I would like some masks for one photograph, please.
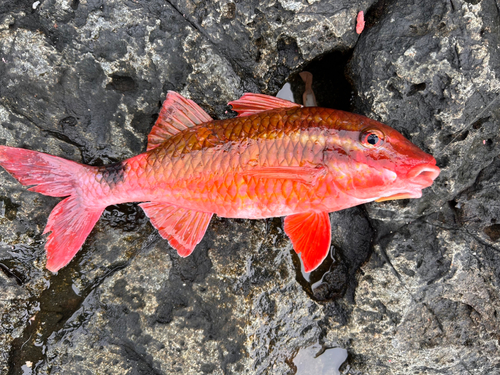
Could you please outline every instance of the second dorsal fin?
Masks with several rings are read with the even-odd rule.
[[[281,108],[287,108],[302,107],[301,105],[294,103],[290,101],[262,94],[246,93],[240,99],[227,103],[232,106],[233,111],[237,112],[239,117],[243,116],[247,116],[268,110],[276,109]]]
[[[163,104],[158,118],[148,137],[148,142],[147,149],[148,151],[156,147],[173,135],[188,128],[202,123],[212,121],[211,117],[193,101],[185,98],[179,94],[173,91],[168,91],[167,96]]]

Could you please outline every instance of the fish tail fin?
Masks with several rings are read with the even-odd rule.
[[[47,269],[54,273],[68,264],[81,247],[105,208],[97,206],[95,201],[85,203],[85,198],[81,194],[81,189],[77,189],[82,178],[94,173],[93,168],[71,161],[39,152],[23,149],[4,146],[0,146],[0,165],[5,169],[23,185],[30,186],[29,190],[50,196],[67,198],[60,202],[51,212],[44,233],[50,232],[45,246],[47,254]]]
[[[24,186],[31,186],[28,190],[55,197],[63,197],[75,194],[75,181],[79,174],[84,173],[91,168],[81,164],[54,156],[43,153],[25,149],[4,146],[0,146],[0,165],[5,169]]]
[[[52,211],[50,215],[45,229],[44,234],[51,232],[48,236],[46,244],[47,262],[46,267],[50,272],[55,272],[68,264],[80,249],[106,207],[90,208],[81,203],[81,197],[75,196],[70,196],[59,203]]]

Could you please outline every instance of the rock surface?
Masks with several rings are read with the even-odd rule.
[[[314,72],[317,102],[361,113],[391,125],[437,159],[443,173],[421,199],[370,204],[331,214],[333,247],[331,258],[315,273],[305,276],[278,219],[255,221],[214,218],[203,241],[189,258],[182,259],[160,238],[136,204],[109,207],[73,262],[54,276],[44,269],[43,228],[56,199],[29,192],[2,170],[0,174],[0,282],[3,292],[0,301],[0,374],[151,374],[291,374],[305,371],[292,362],[300,349],[343,347],[349,353],[341,374],[495,374],[500,372],[500,203],[500,55],[500,4],[494,0],[393,2],[314,0],[235,1],[45,0],[0,3],[0,143],[42,151],[96,166],[124,159],[142,151],[167,90],[175,90],[195,100],[214,118],[228,117],[226,103],[247,91],[275,94],[286,80],[297,82],[295,74],[306,68]],[[354,31],[357,11],[365,10],[366,28],[359,37]]]

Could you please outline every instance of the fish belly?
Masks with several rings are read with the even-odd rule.
[[[320,193],[327,190],[327,185],[325,181],[315,186],[309,186],[304,183],[287,179],[279,179],[252,177],[248,178],[240,174],[223,179],[212,179],[207,182],[201,181],[193,181],[187,182],[185,188],[180,187],[173,189],[169,192],[169,202],[183,207],[206,212],[212,212],[222,217],[254,219],[288,215],[296,213],[314,211],[321,212],[327,210],[325,197]]]

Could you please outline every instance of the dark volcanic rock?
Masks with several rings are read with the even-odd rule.
[[[500,277],[500,111],[499,3],[492,0],[435,2],[304,0],[252,1],[153,1],[46,0],[35,1],[5,1],[0,3],[0,143],[37,150],[93,165],[110,164],[142,152],[167,90],[175,90],[197,102],[214,118],[228,117],[226,103],[247,91],[273,94],[306,65],[316,71],[319,103],[334,103],[391,125],[437,159],[443,173],[421,199],[376,203],[332,214],[332,255],[321,271],[305,279],[279,219],[252,221],[214,218],[202,242],[191,256],[182,260],[153,229],[135,204],[109,207],[75,259],[55,276],[45,270],[43,227],[57,200],[30,192],[0,170],[0,283],[3,291],[0,303],[0,372],[10,374],[82,374],[86,373],[131,374],[290,374],[295,372],[294,357],[302,347],[345,348],[350,355],[341,370],[346,374],[494,374],[499,371]],[[367,24],[360,37],[354,32],[357,11],[365,10]],[[334,78],[346,74],[336,87]]]
[[[378,233],[375,243],[375,252],[360,278],[350,322],[341,335],[353,350],[351,365],[356,370],[379,374],[496,373],[500,367],[498,338],[499,314],[499,247],[495,226],[499,218],[497,209],[500,193],[498,184],[500,147],[498,105],[499,100],[498,7],[492,2],[446,2],[421,1],[388,5],[382,17],[360,38],[350,63],[350,69],[357,93],[354,104],[359,110],[396,128],[425,150],[435,155],[443,171],[435,183],[419,200],[367,205],[367,211]],[[359,327],[356,334],[350,327]],[[330,333],[337,340],[339,335]]]

